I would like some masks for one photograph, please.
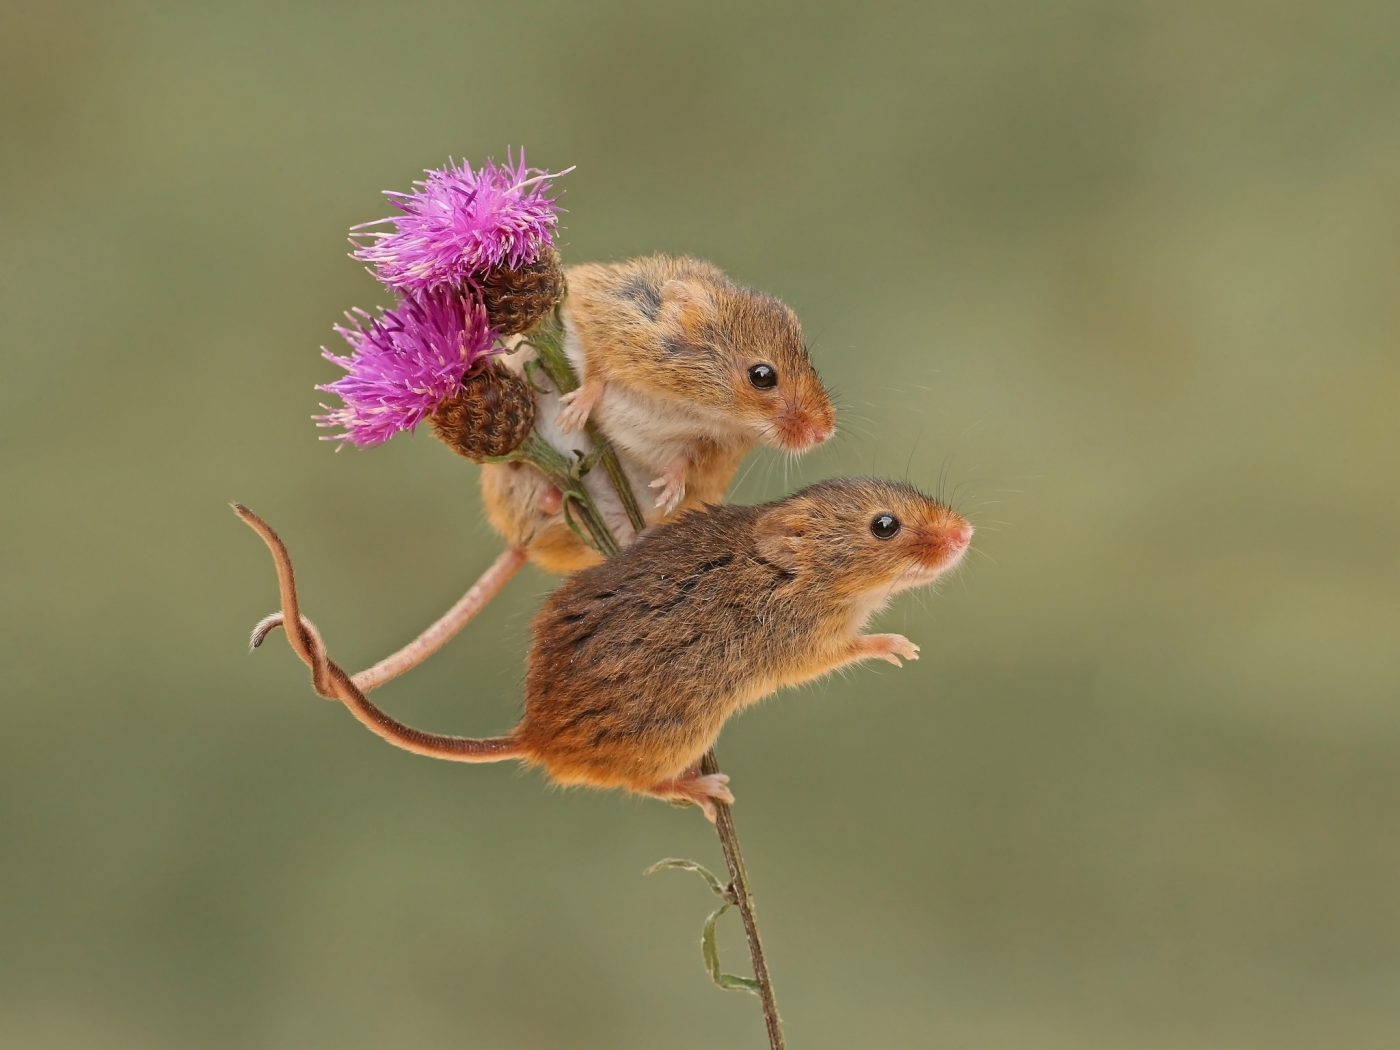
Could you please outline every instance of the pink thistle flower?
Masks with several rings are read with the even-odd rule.
[[[419,189],[408,193],[385,192],[403,214],[352,227],[353,257],[372,265],[379,279],[391,288],[408,292],[471,283],[504,262],[513,269],[534,262],[546,246],[552,246],[557,220],[556,197],[549,197],[550,180],[573,169],[556,174],[526,167],[523,148],[517,163],[498,166],[490,159],[474,173],[468,162],[438,170],[427,170]],[[393,232],[368,229],[386,223],[394,224]]]
[[[324,437],[365,447],[381,444],[400,431],[412,429],[435,410],[441,401],[459,392],[465,375],[475,364],[495,352],[496,333],[488,324],[485,309],[473,299],[462,297],[447,288],[408,297],[399,305],[375,318],[360,309],[346,315],[354,327],[335,326],[355,352],[349,357],[340,357],[323,348],[323,356],[346,370],[346,376],[317,388],[340,396],[344,406],[314,417],[322,427],[343,427],[345,432]]]

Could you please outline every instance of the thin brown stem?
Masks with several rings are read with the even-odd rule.
[[[771,980],[762,947],[754,910],[753,898],[736,831],[730,805],[716,800],[716,828],[731,878],[731,895],[740,912],[749,944],[755,980],[757,981],[771,1050],[784,1050],[785,1044]],[[711,748],[702,758],[701,773],[708,775],[720,772],[715,750]]]

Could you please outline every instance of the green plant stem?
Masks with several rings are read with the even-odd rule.
[[[522,446],[505,459],[529,462],[542,472],[561,492],[566,520],[583,540],[606,557],[610,557],[620,551],[621,547],[606,521],[583,484],[582,477],[590,463],[586,461],[571,462],[533,430]],[[582,530],[573,522],[575,512],[582,522]]]
[[[616,453],[609,442],[592,422],[588,422],[586,431],[594,445],[601,450],[601,462],[624,507],[633,530],[639,535],[647,525],[637,500]]]
[[[749,945],[755,979],[757,983],[771,1050],[785,1050],[785,1044],[770,975],[766,963],[754,910],[754,901],[730,806],[716,800],[716,827],[731,879],[730,894],[740,912]],[[712,747],[702,758],[701,773],[708,775],[720,772],[715,751]]]
[[[527,337],[527,342],[536,349],[542,368],[560,394],[570,393],[579,387],[579,381],[563,349],[563,331],[561,322],[555,315],[540,323]],[[587,434],[599,454],[603,467],[620,499],[634,531],[640,533],[646,526],[646,521],[615,451],[608,440],[591,421],[586,427]]]

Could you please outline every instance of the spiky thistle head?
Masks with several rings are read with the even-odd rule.
[[[406,292],[419,292],[444,285],[475,284],[485,273],[502,264],[516,270],[537,260],[544,249],[552,247],[558,216],[549,180],[572,169],[556,174],[526,167],[523,148],[517,161],[498,165],[489,159],[474,172],[468,162],[426,172],[427,178],[411,193],[385,192],[402,214],[352,227],[353,257],[370,264],[379,279],[389,287]],[[371,229],[389,223],[393,230]]]
[[[321,427],[343,427],[343,431],[325,438],[364,447],[380,444],[400,431],[413,429],[444,400],[459,393],[465,376],[477,364],[495,351],[496,333],[489,325],[484,308],[474,299],[445,288],[405,297],[399,306],[373,317],[361,309],[347,315],[352,326],[335,326],[354,351],[349,357],[340,357],[323,348],[323,356],[347,371],[345,377],[316,388],[339,395],[344,405],[315,417]]]

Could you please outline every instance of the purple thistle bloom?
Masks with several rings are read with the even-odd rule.
[[[415,184],[421,188],[409,193],[385,192],[403,214],[352,227],[353,258],[372,264],[379,279],[393,289],[416,293],[439,286],[468,284],[504,262],[514,269],[537,260],[544,246],[551,246],[558,217],[548,180],[559,175],[526,167],[523,148],[517,163],[498,166],[490,159],[474,173],[468,162],[438,170],[428,170],[426,180]],[[393,232],[368,230],[385,222],[394,224]]]
[[[361,309],[346,315],[355,327],[335,326],[353,349],[352,357],[340,357],[323,348],[323,356],[346,370],[346,376],[317,388],[338,395],[345,404],[315,418],[322,427],[342,426],[345,432],[324,437],[365,447],[381,444],[399,431],[411,429],[433,412],[442,400],[458,393],[465,375],[474,364],[492,353],[497,333],[489,326],[484,308],[473,299],[464,299],[448,288],[408,297],[397,307],[374,318]]]

